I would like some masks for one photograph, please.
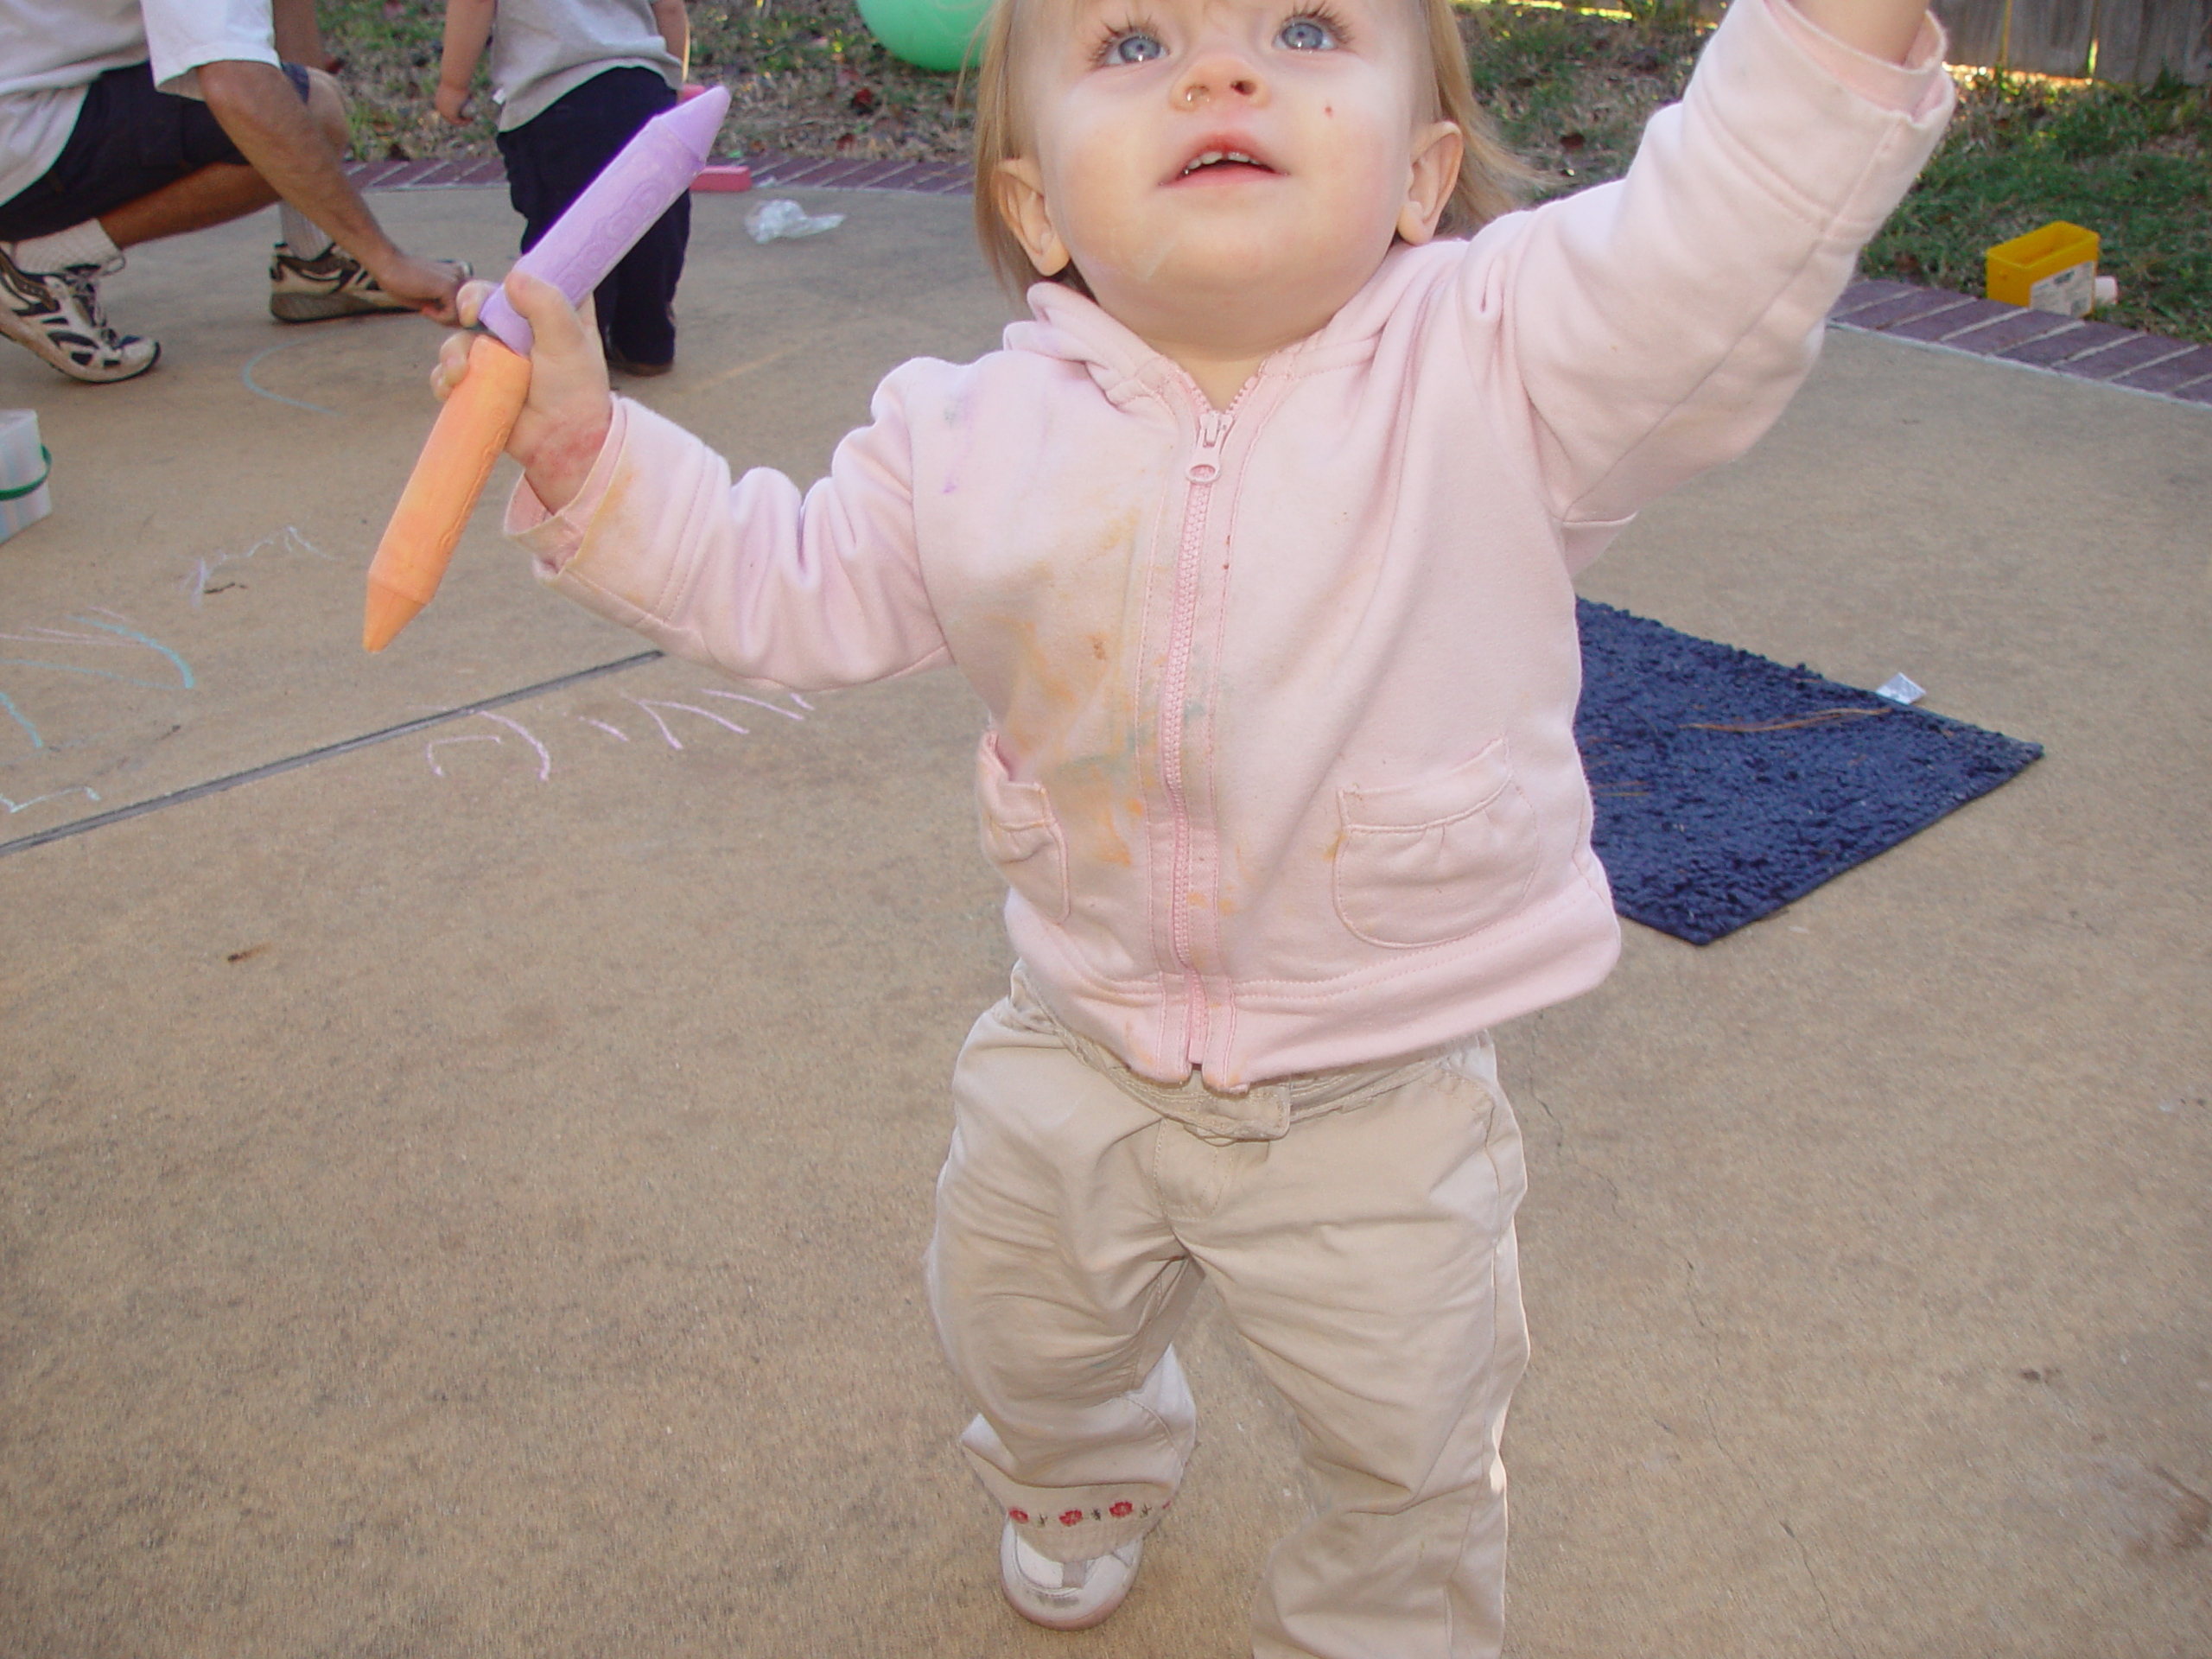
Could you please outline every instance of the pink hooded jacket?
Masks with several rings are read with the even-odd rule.
[[[524,486],[509,518],[559,589],[681,655],[740,677],[809,690],[955,664],[989,709],[976,766],[983,846],[1008,881],[1007,931],[1054,1014],[1149,1077],[1178,1083],[1197,1066],[1216,1090],[1410,1053],[1583,992],[1609,971],[1619,942],[1573,730],[1580,672],[1571,578],[1656,494],[1751,444],[1809,371],[1830,303],[1940,136],[1952,99],[1932,24],[1910,69],[1875,63],[1817,34],[1779,0],[1741,0],[1712,40],[1684,102],[1654,118],[1627,179],[1494,222],[1472,239],[1399,248],[1321,332],[1268,358],[1228,410],[1214,411],[1187,375],[1074,291],[1041,283],[1000,350],[967,365],[917,359],[893,372],[811,490],[765,468],[742,476],[683,430],[626,401],[579,498],[550,519]]]

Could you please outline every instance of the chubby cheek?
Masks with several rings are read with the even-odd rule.
[[[1145,211],[1150,181],[1138,177],[1135,164],[1109,145],[1094,144],[1067,158],[1058,170],[1054,223],[1077,265],[1094,279],[1109,270],[1136,274],[1154,272],[1173,247],[1172,228]]]
[[[1335,121],[1335,142],[1329,149],[1329,177],[1325,193],[1328,237],[1349,259],[1376,257],[1395,238],[1396,220],[1406,191],[1408,173],[1404,146],[1352,122]]]

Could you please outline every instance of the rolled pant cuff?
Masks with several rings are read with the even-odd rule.
[[[1068,1561],[1096,1558],[1145,1535],[1157,1525],[1173,1497],[1152,1482],[1059,1488],[1031,1487],[1018,1484],[970,1454],[970,1460],[1006,1518],[1014,1525],[1026,1542],[1049,1560]]]

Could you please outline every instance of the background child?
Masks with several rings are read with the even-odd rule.
[[[1680,105],[1656,118],[1626,180],[1490,222],[1508,170],[1480,131],[1446,0],[1001,0],[978,95],[977,214],[990,257],[1027,281],[1033,315],[976,363],[904,365],[810,491],[766,469],[740,479],[693,437],[609,391],[580,321],[544,283],[509,279],[538,342],[510,524],[560,589],[692,659],[800,690],[956,664],[989,709],[976,766],[983,846],[1007,879],[1014,982],[963,1049],[927,1273],[940,1336],[978,1411],[961,1444],[1001,1514],[1001,1582],[1025,1617],[1075,1629],[1112,1612],[1181,1479],[1196,1421],[1169,1340],[1204,1278],[1300,1421],[1313,1515],[1272,1552],[1255,1609],[1255,1652],[1352,1659],[1496,1655],[1502,1641],[1505,1483],[1497,1444],[1526,1351],[1513,1228],[1523,1166],[1484,1027],[1590,988],[1618,950],[1572,724],[1580,682],[1571,576],[1657,493],[1752,442],[1811,366],[1831,302],[1940,134],[1952,97],[1922,0],[1738,0]]]
[[[688,60],[689,27],[683,0],[448,0],[436,109],[456,125],[466,119],[471,81],[488,37],[492,43],[491,82],[500,111],[497,140],[506,165],[512,204],[526,222],[520,248],[528,251],[641,125],[675,104]],[[689,199],[682,196],[643,237],[594,292],[594,308],[606,360],[636,377],[664,374],[674,364],[675,329],[672,306],[688,242]]]

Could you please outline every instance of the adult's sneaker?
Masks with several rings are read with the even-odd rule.
[[[0,243],[0,329],[67,376],[92,384],[132,378],[154,366],[160,353],[158,342],[118,333],[107,321],[99,301],[96,280],[123,267],[119,254],[103,265],[80,264],[56,272],[27,272],[16,263],[14,244]]]
[[[1033,1623],[1059,1630],[1081,1630],[1098,1624],[1116,1611],[1125,1599],[1139,1565],[1143,1541],[1135,1540],[1106,1555],[1065,1563],[1051,1560],[1030,1546],[1010,1521],[1002,1533],[1000,1557],[1003,1592],[1014,1609]]]
[[[283,322],[306,322],[370,313],[416,313],[418,305],[385,291],[365,266],[334,244],[313,258],[302,257],[281,243],[276,245],[271,262],[270,309],[273,316]]]

